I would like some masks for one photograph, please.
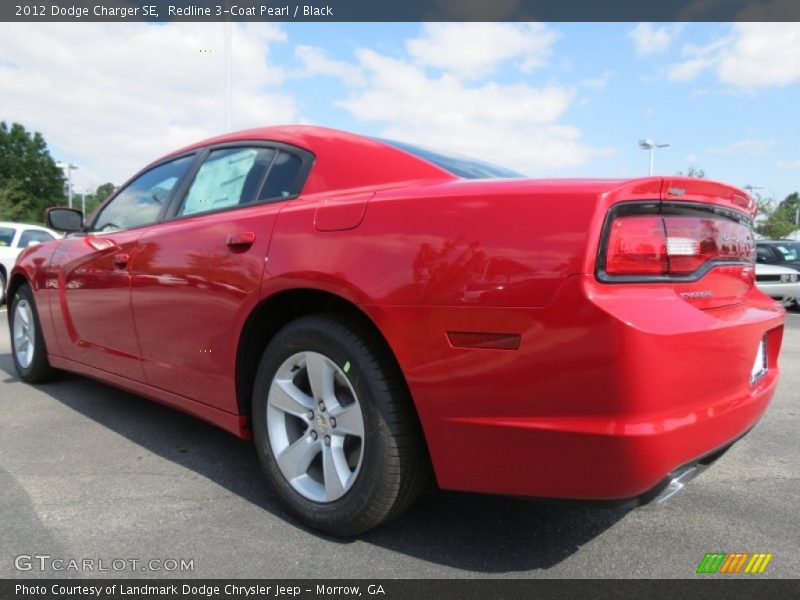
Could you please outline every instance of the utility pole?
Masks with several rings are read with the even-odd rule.
[[[73,205],[73,200],[72,202],[73,195],[71,179],[71,174],[73,170],[77,170],[78,168],[75,164],[60,162],[55,165],[66,173],[67,181],[68,205],[71,209]]]
[[[655,142],[650,139],[641,139],[639,142],[640,149],[641,148],[649,151],[649,170],[648,172],[649,176],[652,176],[654,171],[654,153],[655,149],[660,148],[668,147],[670,143],[659,142]]]

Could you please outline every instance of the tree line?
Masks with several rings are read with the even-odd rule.
[[[800,194],[793,192],[779,202],[775,202],[773,198],[764,198],[756,197],[758,208],[755,226],[756,232],[767,239],[784,239],[799,228],[798,221],[800,214]],[[704,170],[692,165],[686,172],[678,172],[677,175],[699,178],[705,178],[706,174]]]
[[[18,123],[8,124],[3,120],[0,124],[0,220],[33,223],[43,223],[44,210],[49,207],[67,205],[64,175],[51,155],[41,133],[27,131],[24,126]],[[86,214],[90,214],[114,189],[114,184],[106,183],[85,196]],[[80,197],[73,194],[73,205],[80,207]]]

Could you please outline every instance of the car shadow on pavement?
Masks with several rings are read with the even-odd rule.
[[[360,536],[360,541],[436,564],[489,574],[545,569],[558,564],[624,517],[630,509],[605,509],[481,495],[427,490],[407,512],[389,524]],[[150,452],[196,473],[294,526],[329,542],[346,545],[353,542],[320,534],[298,524],[282,507],[263,478],[253,445],[188,415],[87,378],[64,374],[57,382],[36,386],[39,391]],[[18,381],[9,353],[0,356],[0,376],[5,384]]]

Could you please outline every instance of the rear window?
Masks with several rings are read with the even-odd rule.
[[[21,248],[27,248],[32,242],[41,243],[55,239],[50,233],[39,230],[29,230],[24,231],[20,237],[18,245]]]
[[[378,138],[381,142],[413,155],[437,166],[459,177],[467,179],[521,178],[526,176],[509,169],[464,156],[446,153],[402,142]]]

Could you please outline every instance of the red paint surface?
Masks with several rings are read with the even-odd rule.
[[[603,284],[594,275],[603,224],[610,208],[623,201],[688,201],[753,213],[746,196],[731,187],[693,179],[464,181],[379,142],[321,128],[288,127],[241,132],[196,145],[240,140],[270,140],[306,148],[317,157],[302,194],[295,199],[159,223],[149,227],[97,237],[73,236],[25,250],[14,273],[32,282],[52,363],[109,382],[196,415],[244,437],[247,419],[239,414],[236,393],[236,353],[247,316],[276,293],[300,288],[326,291],[353,303],[371,319],[391,348],[405,376],[421,420],[439,484],[444,488],[509,494],[602,499],[629,497],[646,491],[676,467],[730,442],[757,422],[775,391],[784,311],[753,287],[752,264],[718,265],[696,282]],[[453,345],[446,332],[519,336],[518,349],[502,349]],[[759,341],[769,334],[769,373],[753,387],[748,381]],[[127,265],[114,258],[127,253]]]

